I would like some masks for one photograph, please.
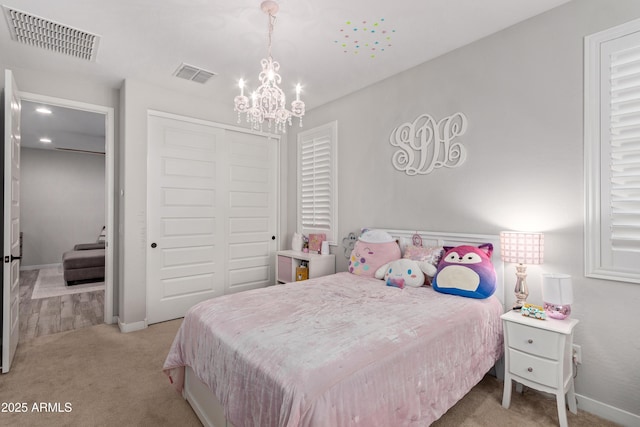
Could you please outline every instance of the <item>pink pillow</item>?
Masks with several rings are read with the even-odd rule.
[[[374,277],[375,273],[382,265],[401,258],[401,252],[399,246],[395,241],[379,243],[364,242],[358,239],[351,254],[349,265],[349,272],[358,275],[368,277]]]
[[[418,261],[427,261],[437,267],[442,255],[443,251],[443,247],[427,247],[415,246],[411,245],[406,247],[403,258],[406,258]]]
[[[437,267],[443,253],[443,247],[425,247],[409,245],[405,249],[403,258],[407,258],[416,261],[426,261],[433,265],[433,266]],[[433,277],[425,274],[425,285],[431,285]]]

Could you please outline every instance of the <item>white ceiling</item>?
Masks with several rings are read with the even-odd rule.
[[[28,148],[74,150],[83,152],[100,153],[105,153],[105,116],[101,114],[57,106],[46,105],[52,114],[43,114],[37,111],[37,108],[45,106],[45,104],[22,100],[21,109],[21,146]],[[40,142],[41,137],[50,139],[51,143]]]
[[[43,69],[85,78],[118,89],[124,79],[132,78],[194,95],[228,100],[231,110],[238,79],[244,78],[250,89],[256,87],[260,59],[266,56],[268,17],[260,9],[261,0],[140,0],[0,0],[3,5],[100,36],[96,61],[92,62],[21,44],[11,39],[6,22],[0,23],[0,49],[9,68]],[[282,88],[291,100],[295,84],[300,82],[303,88],[302,97],[308,110],[338,98],[567,2],[562,0],[280,0],[274,31],[272,57],[281,64]],[[172,75],[183,62],[217,73],[205,85],[177,78]]]

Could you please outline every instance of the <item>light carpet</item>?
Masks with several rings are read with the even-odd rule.
[[[111,426],[188,427],[201,425],[187,402],[176,393],[161,369],[181,319],[152,325],[146,329],[129,333],[120,333],[117,326],[105,324],[36,338],[20,343],[10,373],[0,376],[0,402],[25,403],[27,410],[23,412],[0,413],[0,424],[13,427],[68,426],[90,427],[97,426]],[[431,427],[558,427],[556,400],[532,391],[513,394],[511,408],[507,410],[501,407],[503,382],[488,375]],[[615,426],[613,424],[580,410],[577,415],[568,413],[568,426],[593,427]],[[50,411],[39,411],[41,402]],[[365,426],[370,427],[398,427],[394,426]]]
[[[104,290],[105,286],[104,282],[95,282],[91,283],[67,286],[64,280],[63,275],[62,264],[57,266],[47,267],[40,269],[37,278],[32,295],[32,299],[39,299],[74,294],[95,291]]]

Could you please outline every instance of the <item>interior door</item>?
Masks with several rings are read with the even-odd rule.
[[[224,294],[224,221],[225,201],[222,191],[226,186],[226,178],[223,168],[226,148],[223,129],[175,118],[150,115],[148,119],[148,176],[147,297],[147,322],[154,323],[182,317],[190,307],[198,302]]]
[[[19,195],[20,179],[20,116],[21,102],[18,90],[11,71],[5,70],[4,109],[4,174],[3,197],[4,202],[3,231],[3,307],[2,348],[2,373],[8,373],[19,341],[19,301],[20,209]]]
[[[277,141],[268,139],[264,136],[235,131],[227,131],[226,139],[228,148],[228,181],[227,244],[227,279],[225,293],[229,293],[264,287],[275,282],[275,259],[277,228],[277,197],[278,193],[277,168]]]

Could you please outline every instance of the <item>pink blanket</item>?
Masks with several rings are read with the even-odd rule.
[[[346,273],[339,273],[299,283],[281,285],[214,298],[194,306],[187,314],[165,361],[164,369],[178,389],[182,389],[182,371],[188,364],[224,406],[227,419],[236,426],[426,426],[441,416],[473,387],[502,355],[501,303],[495,297],[479,300],[437,293],[428,287],[399,289],[385,286],[382,281]]]

